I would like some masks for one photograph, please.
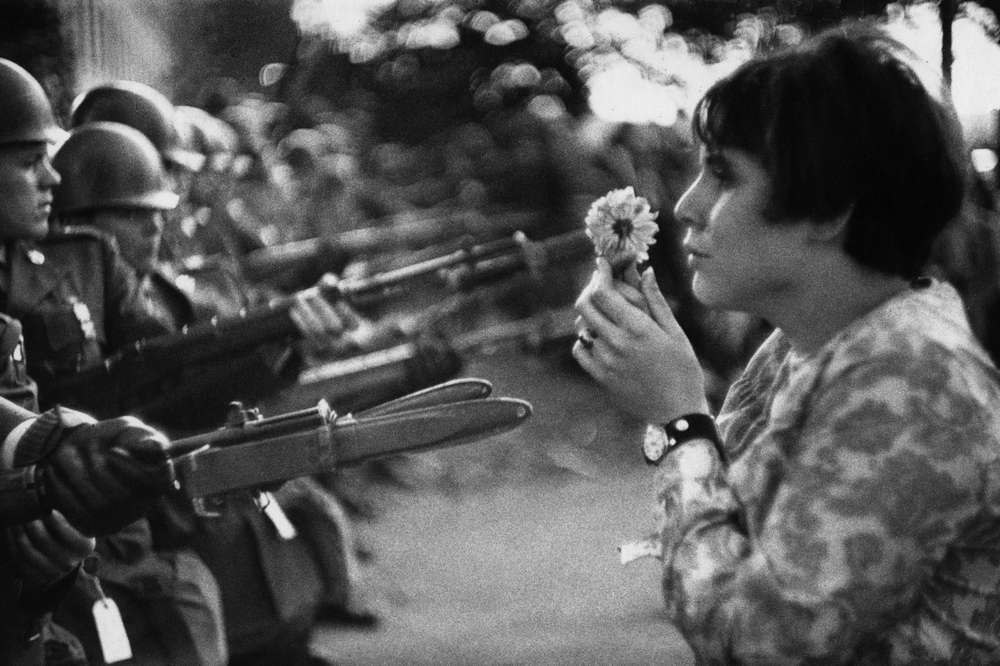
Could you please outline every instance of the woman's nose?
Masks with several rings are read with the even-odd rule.
[[[689,228],[700,228],[704,226],[704,206],[701,205],[701,198],[699,194],[699,184],[701,179],[699,177],[688,189],[681,197],[675,207],[674,214],[676,220],[682,225]]]

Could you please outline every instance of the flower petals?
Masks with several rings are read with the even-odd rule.
[[[656,213],[651,212],[649,203],[645,198],[635,196],[632,186],[612,191],[592,204],[585,219],[587,235],[593,240],[597,255],[604,257],[613,265],[619,265],[648,260],[648,248],[655,243],[655,235],[659,229],[656,223]]]

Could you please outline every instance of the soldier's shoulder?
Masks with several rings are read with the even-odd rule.
[[[119,253],[117,244],[114,239],[98,229],[85,226],[75,225],[77,226],[62,226],[53,228],[45,238],[37,242],[38,247],[43,253],[54,252],[73,254],[89,254],[98,253],[106,256]]]
[[[94,242],[104,244],[110,243],[110,238],[104,233],[97,228],[81,225],[63,225],[52,228],[47,236],[39,243],[50,244],[54,244],[78,242]]]

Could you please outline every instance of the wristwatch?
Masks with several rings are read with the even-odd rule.
[[[713,418],[706,414],[697,413],[683,416],[662,425],[648,425],[643,444],[643,454],[647,464],[655,466],[660,464],[669,452],[687,442],[696,439],[706,439],[712,442],[724,462],[725,457],[721,439]]]

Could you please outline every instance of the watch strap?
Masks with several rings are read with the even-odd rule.
[[[657,465],[674,449],[691,440],[702,439],[712,442],[723,461],[726,460],[721,438],[713,418],[707,414],[698,413],[685,415],[659,426],[650,425],[647,430],[643,445],[643,451],[646,462],[651,465]]]

